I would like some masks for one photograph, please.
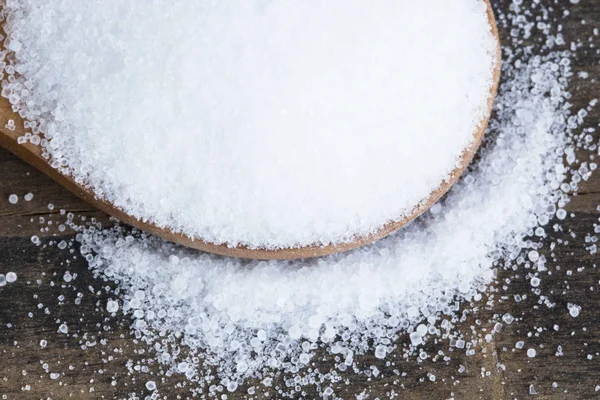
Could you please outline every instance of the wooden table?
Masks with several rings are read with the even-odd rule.
[[[151,353],[131,335],[128,328],[131,322],[127,317],[110,318],[105,309],[108,283],[93,277],[75,249],[72,254],[47,243],[72,238],[72,232],[60,232],[56,226],[65,219],[60,210],[76,213],[77,218],[96,218],[107,223],[107,218],[7,152],[0,151],[0,273],[16,272],[19,280],[0,288],[0,394],[9,399],[103,399],[124,398],[135,391],[142,398],[150,393],[145,389],[145,381],[157,380],[161,395],[170,399],[189,397],[189,384],[177,377],[167,379],[151,376],[160,370]],[[362,392],[369,393],[369,399],[386,398],[395,393],[401,398],[520,399],[532,396],[541,399],[600,399],[600,341],[600,274],[595,267],[600,257],[585,250],[584,239],[600,216],[600,176],[597,172],[566,208],[575,215],[564,222],[565,231],[552,233],[548,241],[566,240],[547,255],[551,274],[543,277],[540,289],[547,299],[537,296],[521,271],[499,271],[498,282],[488,292],[488,300],[477,304],[476,311],[458,325],[467,335],[473,325],[479,333],[490,330],[501,315],[510,312],[518,320],[503,327],[490,343],[483,341],[474,355],[450,349],[447,342],[427,345],[429,355],[441,350],[450,358],[417,362],[415,357],[405,360],[398,355],[389,366],[371,356],[361,358],[361,366],[377,365],[382,375],[376,379],[354,374],[341,375],[348,381],[335,385],[337,395],[350,400]],[[600,16],[600,0],[583,0],[577,5],[568,5],[572,13],[561,22],[567,43],[581,38],[584,45],[574,63],[574,71],[587,71],[590,78],[573,77],[571,85],[575,110],[585,106],[589,100],[600,94],[600,55],[595,48],[589,48],[588,37],[600,49],[600,36],[593,36],[594,23]],[[585,127],[599,127],[600,112],[594,109],[585,123]],[[567,311],[569,302],[582,306],[581,314],[574,319]],[[129,373],[129,366],[147,366],[149,372]],[[496,9],[508,10],[509,0],[494,1]],[[8,195],[17,193],[21,198],[16,205],[8,204]],[[33,234],[41,237],[44,245],[36,246],[29,240]],[[565,0],[554,7],[553,15],[562,15]],[[58,326],[64,322],[70,327],[68,334],[58,333]],[[245,390],[239,390],[228,399],[244,399]],[[500,22],[503,39],[509,36],[510,28]],[[257,397],[278,398],[275,389]],[[536,358],[526,357],[527,348],[536,348]],[[77,277],[68,283],[63,279],[66,271]],[[315,390],[308,388],[305,398],[317,398]],[[21,197],[28,192],[35,194],[33,200],[27,202]],[[517,341],[525,341],[524,350],[514,349]],[[513,299],[517,294],[524,298],[519,303]],[[532,42],[541,39],[534,35]]]

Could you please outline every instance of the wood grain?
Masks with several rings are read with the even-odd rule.
[[[62,209],[107,223],[108,218],[8,152],[0,150],[0,273],[15,271],[20,276],[16,282],[0,288],[0,395],[10,399],[128,399],[134,391],[141,399],[150,394],[143,385],[161,370],[151,353],[130,334],[131,320],[124,316],[112,319],[105,310],[108,283],[91,276],[85,261],[53,246],[37,247],[30,242],[30,235],[38,234],[45,243],[72,238],[71,232],[61,233],[54,227],[65,218],[59,214]],[[447,342],[431,343],[425,348],[430,355],[442,350],[450,359],[434,361],[430,358],[420,361],[415,357],[404,359],[399,351],[383,362],[368,355],[360,360],[360,367],[377,366],[382,374],[377,378],[346,372],[334,387],[337,395],[348,400],[363,392],[369,395],[368,400],[388,399],[392,391],[398,393],[397,399],[485,399],[544,399],[568,400],[600,398],[600,336],[600,256],[584,250],[584,239],[600,216],[600,173],[596,173],[571,200],[566,209],[574,215],[563,222],[563,231],[550,231],[546,242],[568,241],[545,253],[551,274],[544,275],[540,288],[553,305],[548,306],[536,295],[523,270],[511,271],[499,270],[498,282],[481,302],[463,307],[476,310],[457,323],[458,329],[469,337],[472,328],[490,331],[498,317],[509,312],[519,320],[503,327],[490,343],[483,342],[473,357],[447,347]],[[575,72],[586,71],[591,77],[574,76],[571,81],[573,111],[583,107],[600,92],[600,37],[593,35],[594,23],[600,13],[600,1],[582,1],[577,6],[569,5],[570,15],[561,22],[567,43],[581,38],[597,47],[581,49],[573,64]],[[169,399],[190,398],[190,384],[174,376],[158,383],[161,395]],[[585,128],[597,128],[600,123],[600,109],[593,109],[585,122]],[[537,357],[529,358],[514,346],[517,341],[525,341],[525,348],[536,348]],[[126,363],[148,365],[148,373],[129,373]],[[577,319],[570,316],[567,309],[569,302],[583,306]],[[553,3],[552,18],[562,16],[566,2]],[[512,27],[500,19],[501,38],[509,38]],[[246,387],[228,396],[229,400],[246,399]],[[493,6],[507,12],[512,1],[497,0]],[[57,333],[59,320],[69,325],[69,336]],[[305,395],[295,397],[312,400],[320,398],[310,386]],[[62,278],[66,271],[79,274],[73,282],[67,284]],[[21,198],[16,205],[8,204],[7,197],[14,192]],[[254,397],[280,399],[275,390]],[[34,194],[33,201],[25,202],[22,198],[27,191]],[[544,37],[534,34],[529,43],[540,43]],[[398,337],[395,342],[400,346],[408,342],[408,337]],[[41,232],[49,220],[53,221],[54,228]],[[51,380],[49,372],[59,372],[61,377]],[[82,294],[80,306],[74,304],[78,292]],[[324,369],[328,366],[320,360],[314,367]],[[536,389],[537,395],[529,395],[530,384]],[[436,381],[430,381],[426,373],[436,374]],[[564,355],[556,356],[558,346],[562,346]],[[516,295],[527,298],[519,302],[513,300]],[[40,340],[48,340],[45,348],[40,348]],[[53,203],[54,209],[48,210],[48,203]],[[597,142],[600,135],[595,131],[594,137]],[[48,373],[42,367],[48,363]],[[466,369],[459,373],[460,364]]]
[[[124,222],[161,238],[196,249],[225,256],[253,259],[295,259],[322,256],[345,251],[371,243],[391,234],[414,220],[439,200],[456,182],[464,172],[474,156],[483,138],[491,112],[500,77],[500,62],[501,58],[498,31],[491,4],[485,0],[488,5],[488,17],[492,32],[498,43],[496,53],[496,67],[493,73],[493,82],[488,100],[486,116],[477,127],[472,144],[462,152],[458,165],[440,185],[405,217],[397,221],[390,222],[373,234],[356,238],[350,242],[325,246],[320,245],[272,250],[242,246],[231,247],[226,244],[218,245],[160,227],[148,221],[143,221],[129,215],[109,202],[96,197],[90,189],[52,168],[42,154],[42,148],[31,143],[19,144],[16,139],[26,133],[22,120],[17,113],[13,112],[12,107],[8,100],[0,97],[0,120],[14,120],[17,128],[12,131],[0,124],[0,145],[12,152],[94,207]]]

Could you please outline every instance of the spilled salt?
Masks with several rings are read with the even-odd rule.
[[[225,387],[232,388],[249,377],[263,375],[274,369],[292,373],[309,365],[317,349],[327,347],[339,357],[341,370],[353,365],[358,355],[368,352],[384,359],[393,348],[390,338],[400,332],[408,332],[413,346],[419,348],[436,329],[432,321],[455,312],[458,299],[479,300],[486,284],[494,278],[493,267],[520,259],[542,268],[546,259],[531,252],[537,245],[528,238],[535,230],[550,223],[556,216],[556,205],[565,201],[565,195],[559,188],[568,175],[562,157],[572,141],[567,123],[570,110],[565,104],[567,78],[570,70],[567,53],[554,53],[547,56],[522,56],[516,69],[509,62],[504,68],[506,83],[502,86],[496,107],[496,117],[490,124],[487,142],[479,160],[441,203],[414,224],[386,239],[364,248],[333,256],[310,260],[271,262],[244,261],[195,252],[119,226],[109,229],[86,228],[77,235],[83,253],[97,277],[118,283],[123,301],[121,311],[133,316],[135,334],[155,349],[158,359],[172,370],[196,381],[211,376],[211,366],[218,367],[217,377]],[[454,342],[455,349],[474,355],[469,343],[461,339]],[[185,345],[186,351],[173,353],[170,348]],[[180,332],[181,336],[165,336],[163,332]],[[427,360],[428,354],[420,349],[419,357]]]
[[[6,282],[11,283],[15,282],[17,279],[17,275],[16,273],[11,271],[7,273],[5,278],[6,280]]]
[[[473,135],[487,111],[496,50],[484,0],[378,1],[368,6],[357,0],[287,2],[283,0],[236,2],[113,0],[54,0],[43,2],[27,0],[8,2],[3,8],[9,64],[1,92],[21,114],[52,165],[92,188],[95,194],[139,218],[210,242],[273,248],[345,242],[373,232],[392,220],[401,220],[434,191],[458,164],[463,150],[473,142]]]
[[[248,377],[259,377],[262,386],[272,388],[280,377],[291,378],[276,388],[275,396],[313,382],[322,385],[320,392],[329,397],[335,391],[324,382],[336,379],[335,371],[356,370],[363,352],[388,360],[401,340],[396,335],[406,333],[420,362],[431,357],[428,349],[441,342],[440,330],[456,317],[459,300],[478,301],[494,276],[494,268],[524,268],[523,278],[535,284],[533,290],[538,290],[541,279],[528,273],[543,271],[546,260],[539,240],[555,225],[567,201],[563,187],[574,193],[582,176],[570,181],[570,165],[576,161],[571,130],[576,128],[578,117],[571,116],[567,90],[571,57],[567,52],[548,52],[541,56],[507,46],[503,85],[481,156],[447,198],[411,226],[380,243],[348,253],[319,259],[288,262],[250,262],[211,256],[178,247],[121,226],[100,230],[95,224],[81,229],[77,236],[82,254],[97,277],[115,283],[119,307],[114,310],[131,316],[136,338],[145,341],[158,362],[170,373],[182,374],[193,385],[207,388],[212,396],[239,389]],[[450,339],[451,350],[473,356],[473,343],[466,338]],[[520,26],[532,28],[527,11],[514,17],[514,44],[520,40]],[[319,372],[313,363],[321,350],[329,351],[332,369]],[[523,358],[536,356],[535,348],[518,352]],[[506,313],[501,318],[506,325],[518,320]],[[517,13],[524,4],[516,0],[510,8]],[[579,307],[569,303],[569,313],[579,313]],[[546,42],[554,45],[559,39],[549,35]],[[514,348],[525,349],[525,341],[517,341]],[[515,302],[525,301],[525,296],[515,295]],[[156,390],[145,375],[148,390]],[[253,385],[246,392],[252,396],[257,389]],[[489,335],[502,330],[499,323]],[[426,374],[430,381],[436,380],[436,375]],[[41,244],[37,235],[31,242]],[[459,374],[467,370],[460,364]],[[370,369],[373,378],[379,373]]]

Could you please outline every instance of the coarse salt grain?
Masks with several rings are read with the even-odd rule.
[[[473,141],[473,135],[487,111],[495,59],[496,42],[490,29],[486,4],[481,0],[381,1],[368,5],[358,0],[288,2],[283,0],[237,2],[157,1],[80,0],[12,1],[3,6],[11,72],[2,83],[2,92],[27,120],[34,136],[43,134],[48,143],[43,145],[52,165],[89,186],[97,195],[138,218],[214,243],[274,248],[346,242],[375,231],[392,220],[401,220],[434,191],[458,164],[462,153]]]
[[[108,312],[113,313],[118,311],[119,307],[119,303],[113,300],[109,300],[107,303],[106,308]]]
[[[6,282],[11,283],[15,282],[17,279],[17,274],[14,272],[8,272],[6,275]]]
[[[65,334],[68,333],[68,326],[64,323],[60,325],[58,329],[58,332]]]

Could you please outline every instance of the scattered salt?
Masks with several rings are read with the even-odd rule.
[[[544,217],[549,222],[556,214],[556,203],[565,196],[557,183],[566,180],[564,171],[549,174],[564,164],[559,152],[569,140],[569,131],[564,124],[566,109],[561,108],[568,67],[556,62],[561,57],[551,56],[523,63],[518,70],[506,66],[504,72],[509,82],[500,92],[497,109],[498,117],[491,122],[487,142],[480,159],[465,179],[458,183],[445,200],[441,212],[425,214],[417,223],[374,245],[347,253],[319,259],[288,262],[250,262],[213,256],[181,248],[151,237],[130,233],[120,226],[102,231],[85,230],[78,235],[83,253],[95,274],[118,282],[124,298],[123,311],[136,319],[134,327],[149,344],[163,339],[158,332],[184,332],[180,340],[193,354],[189,356],[169,358],[175,371],[181,362],[188,364],[185,375],[202,373],[203,365],[194,360],[193,353],[201,350],[205,364],[219,366],[225,383],[246,378],[273,364],[263,355],[276,354],[275,364],[282,368],[285,359],[304,359],[299,365],[304,365],[315,349],[302,347],[302,337],[310,343],[327,343],[345,357],[370,351],[380,358],[387,357],[387,345],[381,339],[412,326],[411,344],[419,346],[428,330],[422,320],[439,313],[451,313],[454,296],[477,300],[481,298],[478,288],[493,278],[492,266],[499,260],[509,260],[525,250],[535,259],[526,243],[514,240],[515,233],[533,230]],[[457,349],[467,348],[469,356],[475,353],[461,338],[454,343]],[[356,329],[357,323],[378,329]],[[390,322],[381,322],[382,309]],[[539,77],[530,88],[533,74]],[[534,278],[531,285],[539,285],[539,278]],[[364,343],[368,338],[374,342],[372,346]],[[538,252],[537,265],[543,261]],[[169,312],[176,305],[177,313]]]
[[[567,308],[568,306],[569,313],[573,318],[578,317],[580,313],[581,309],[581,306],[575,305],[577,304],[568,303]]]
[[[17,274],[14,272],[8,272],[6,275],[6,282],[11,283],[15,282],[17,279]]]
[[[359,355],[368,352],[379,358],[389,358],[394,345],[389,338],[406,331],[413,347],[422,344],[423,338],[435,332],[434,321],[445,315],[455,315],[458,300],[479,301],[486,284],[494,280],[493,267],[502,264],[507,268],[523,264],[541,271],[545,260],[533,234],[542,239],[560,218],[566,218],[564,188],[576,193],[578,182],[568,182],[569,164],[577,163],[569,120],[567,82],[570,73],[568,53],[553,53],[543,56],[513,53],[508,47],[509,60],[504,67],[505,80],[480,158],[444,201],[406,229],[372,246],[336,256],[290,262],[252,262],[221,258],[184,249],[122,227],[100,230],[92,226],[81,230],[76,238],[95,276],[118,283],[118,299],[106,302],[106,311],[121,310],[132,317],[136,337],[146,342],[161,364],[197,383],[217,369],[219,392],[237,390],[247,377],[261,376],[263,386],[277,385],[266,372],[273,369],[298,375],[311,369],[311,359],[321,347],[334,354],[340,369],[352,366]],[[474,355],[473,342],[462,339],[450,339],[452,350],[463,349],[467,355]],[[419,360],[426,360],[436,353],[417,348]],[[539,287],[540,278],[525,274],[535,288]],[[509,325],[515,317],[504,313],[501,321]],[[579,314],[579,306],[571,304],[568,312]],[[526,350],[528,358],[537,356],[535,348]],[[527,296],[514,295],[515,302],[527,300]],[[156,388],[154,381],[146,382],[148,391]],[[67,333],[69,328],[62,323],[58,332]],[[514,348],[523,349],[526,342],[518,341]],[[498,323],[489,335],[501,330]],[[65,117],[65,110],[58,113],[59,120]],[[36,236],[31,241],[39,245],[41,240]],[[26,44],[18,52],[28,51]],[[322,391],[333,394],[331,387]],[[457,371],[467,370],[462,364]]]
[[[112,313],[117,312],[119,308],[119,304],[118,302],[113,300],[109,300],[107,303],[106,308],[108,312]]]
[[[387,351],[386,347],[381,345],[380,345],[376,347],[375,352],[375,356],[380,359],[384,359],[386,355]]]
[[[68,326],[64,323],[60,325],[58,329],[58,332],[65,334],[68,333]]]
[[[525,343],[522,341],[518,341],[517,343],[516,341],[515,348],[520,349],[522,349],[523,348]]]

